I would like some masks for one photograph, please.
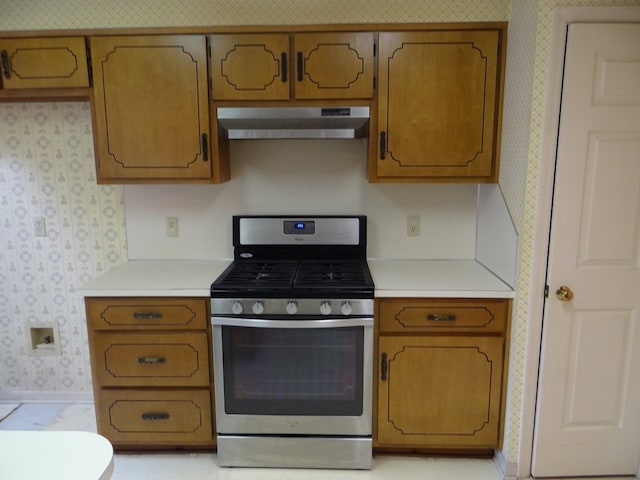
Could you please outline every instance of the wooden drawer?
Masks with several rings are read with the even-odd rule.
[[[500,333],[504,332],[507,316],[507,299],[414,299],[406,298],[404,299],[389,299],[379,300],[379,324],[380,332],[425,333]]]
[[[210,391],[206,390],[101,390],[98,394],[96,408],[99,433],[114,443],[137,444],[148,446],[166,444],[176,445],[213,442]]]
[[[207,329],[210,320],[208,316],[208,298],[174,298],[168,299],[162,298],[148,297],[146,298],[86,298],[87,321],[90,329],[98,330],[133,329],[177,329],[181,330],[190,329]]]
[[[101,387],[110,386],[206,386],[210,385],[208,343],[208,337],[206,333],[187,332],[170,334],[147,333],[95,334],[93,338],[94,345],[96,381]]]

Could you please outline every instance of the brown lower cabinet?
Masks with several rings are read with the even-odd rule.
[[[211,366],[209,305],[207,298],[93,298],[85,298],[98,433],[110,440],[116,450],[179,449],[212,449],[215,445]]]
[[[414,451],[485,453],[501,446],[511,300],[505,299],[438,299],[390,298],[376,300],[376,394],[374,400],[374,449],[378,451]],[[215,432],[209,304],[208,298],[107,298],[85,298],[98,432],[110,440],[116,450],[189,449],[211,449],[215,447]]]
[[[379,449],[408,449],[450,451],[488,450],[500,447],[502,439],[506,358],[510,304],[508,299],[394,299],[377,300],[378,341],[377,346],[377,411],[374,446]]]

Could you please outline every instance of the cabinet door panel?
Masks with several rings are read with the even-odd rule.
[[[373,60],[374,40],[372,32],[356,33],[298,34],[294,35],[294,49],[296,57],[295,74],[295,98],[300,99],[337,98],[371,98],[373,94]]]
[[[442,31],[434,32],[381,33],[379,39],[379,106],[378,133],[385,144],[377,159],[377,174],[382,177],[464,177],[489,178],[493,176],[497,137],[496,121],[499,102],[499,31]]]
[[[378,406],[377,441],[379,445],[446,448],[453,447],[466,447],[493,448],[498,446],[502,375],[503,340],[496,337],[379,337],[380,360],[386,357],[385,378],[378,378]]]
[[[118,179],[204,179],[211,177],[211,163],[209,159],[208,145],[209,125],[205,36],[173,36],[97,37],[91,39],[92,58],[94,77],[95,117],[99,181],[112,182]]]
[[[221,34],[211,36],[211,61],[212,95],[214,100],[285,100],[290,98],[289,65],[289,36],[285,34],[262,35],[258,34]]]
[[[85,42],[84,37],[60,37],[58,38],[0,39],[0,52],[2,52],[2,88],[7,89],[38,88],[89,87],[89,82]]]

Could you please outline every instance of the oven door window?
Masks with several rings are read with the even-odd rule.
[[[364,327],[285,329],[222,326],[225,412],[229,414],[282,415],[350,416],[362,415],[363,361]]]

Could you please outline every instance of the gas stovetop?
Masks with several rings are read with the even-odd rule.
[[[244,294],[253,296],[260,294],[264,296],[313,297],[320,295],[324,297],[332,296],[345,297],[352,296],[359,298],[363,295],[373,294],[374,285],[366,261],[342,260],[305,260],[301,261],[283,260],[260,261],[240,260],[232,263],[211,286],[211,295],[219,297],[227,295],[239,296]]]
[[[234,261],[211,285],[211,298],[251,298],[255,297],[295,299],[304,298],[373,298],[374,284],[366,260],[366,216],[233,216],[233,229]]]

